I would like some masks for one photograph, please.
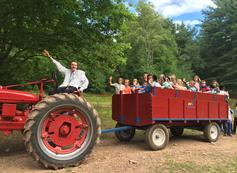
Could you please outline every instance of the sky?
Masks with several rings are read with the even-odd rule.
[[[150,1],[154,6],[156,11],[163,15],[164,16],[173,19],[175,23],[181,23],[183,22],[184,24],[193,26],[201,24],[201,22],[203,18],[201,11],[209,6],[214,7],[215,7],[215,4],[211,1],[213,0],[147,0],[145,1]],[[130,2],[135,4],[139,1],[137,0],[127,0]]]

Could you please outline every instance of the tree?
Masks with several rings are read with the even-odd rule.
[[[133,16],[133,20],[128,21],[127,26],[128,27],[127,32],[123,34],[123,39],[131,45],[131,49],[126,51],[127,61],[126,65],[118,68],[117,71],[118,74],[126,77],[135,78],[142,76],[143,72],[147,72],[158,75],[162,73],[167,74],[176,74],[180,78],[184,77],[189,78],[193,75],[193,71],[192,67],[195,67],[196,62],[199,60],[199,54],[197,42],[194,37],[196,33],[194,28],[187,27],[183,24],[181,25],[174,24],[172,20],[164,18],[155,11],[153,5],[149,3],[144,3],[143,1],[139,1],[136,10],[137,14]]]
[[[237,69],[236,71],[237,63],[237,17],[236,19],[237,11],[237,2],[233,0],[224,0],[226,1],[219,0],[215,0],[216,8],[209,8],[203,12],[205,16],[202,27],[201,36],[201,56],[204,62],[205,62],[205,66],[202,70],[206,72],[205,77],[210,80],[216,79],[226,86],[231,87],[237,86]]]
[[[177,66],[177,61],[176,57],[177,53],[177,48],[174,37],[168,27],[165,19],[156,12],[151,4],[140,1],[136,9],[137,15],[138,16],[134,16],[134,20],[128,22],[127,24],[129,29],[124,35],[125,40],[130,43],[131,47],[126,53],[127,58],[128,58],[126,66],[122,69],[120,69],[120,73],[124,74],[128,77],[134,77],[141,76],[143,72],[148,72],[153,74],[164,73],[168,74],[172,73],[176,73],[178,71]]]
[[[175,26],[173,26],[174,30],[173,32],[175,35],[175,39],[177,44],[178,50],[178,58],[177,56],[178,62],[178,67],[181,68],[181,75],[185,76],[187,78],[192,76],[194,72],[198,74],[200,74],[199,73],[198,69],[203,66],[203,64],[200,58],[199,53],[200,53],[199,48],[199,44],[198,42],[199,40],[197,36],[197,32],[195,27],[187,26],[186,27],[184,23],[180,24],[175,24],[171,23]],[[185,71],[186,75],[182,73]]]
[[[20,1],[14,0],[1,0],[0,9],[0,69],[0,79],[4,84],[29,80],[35,80],[47,75],[45,74],[54,67],[43,59],[39,55],[42,50],[46,48],[54,55],[66,66],[72,59],[79,61],[81,69],[88,70],[86,74],[94,80],[97,74],[105,75],[114,70],[115,66],[124,62],[126,58],[123,55],[123,51],[129,47],[124,43],[114,41],[119,35],[123,27],[124,22],[130,18],[130,13],[123,3],[119,0],[112,1],[108,0],[89,1],[85,0],[59,0],[55,1],[31,0],[24,0]],[[104,83],[103,78],[98,78],[91,83],[90,87],[100,90],[103,88],[99,83]]]

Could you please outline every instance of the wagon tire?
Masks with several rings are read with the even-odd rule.
[[[171,134],[175,137],[181,137],[183,135],[184,129],[185,128],[179,127],[172,127],[170,128]]]
[[[118,140],[122,142],[127,142],[131,140],[132,140],[135,135],[135,133],[136,129],[132,127],[132,128],[127,130],[121,131],[115,131],[115,135]],[[115,127],[115,128],[125,126],[119,123],[117,123]]]
[[[97,112],[85,99],[74,94],[55,94],[47,97],[35,105],[34,109],[29,114],[28,120],[26,122],[24,128],[24,142],[28,153],[38,162],[46,168],[54,169],[58,169],[66,167],[76,166],[82,163],[86,157],[88,157],[101,133],[100,124],[100,120]]]
[[[156,124],[154,125],[153,125],[146,130],[145,139],[146,137],[146,142],[148,146],[151,150],[159,150],[164,149],[167,145],[169,141],[169,132],[165,125],[160,124]]]
[[[220,135],[220,128],[218,124],[214,122],[207,124],[204,128],[204,137],[207,142],[215,142],[219,139]]]

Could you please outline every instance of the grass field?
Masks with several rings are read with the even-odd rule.
[[[196,172],[201,173],[203,172],[214,173],[218,172],[223,173],[232,173],[237,172],[237,157],[231,160],[226,160],[221,164],[216,164],[218,165],[213,164],[209,165],[205,164],[205,160],[201,165],[191,161],[189,162],[186,161],[182,162],[177,162],[176,163],[175,158],[167,158],[166,164],[165,166],[169,173],[170,172]],[[111,117],[111,105],[112,95],[110,94],[99,95],[93,94],[85,94],[86,99],[91,103],[93,104],[96,109],[99,113],[102,123],[102,129],[108,128],[112,128],[114,127],[116,122],[113,121]],[[185,134],[188,135],[200,135],[201,132],[196,131],[192,130],[185,130]],[[230,98],[229,102],[232,108],[236,102],[236,100]],[[103,137],[103,139],[114,138],[112,137],[114,136],[110,135],[106,137]],[[237,146],[233,146],[233,147],[237,147]]]
[[[85,94],[86,99],[93,105],[98,112],[102,122],[102,129],[108,128],[112,128],[115,127],[116,122],[112,120],[111,104],[112,100],[112,94],[106,94],[102,95],[96,94]]]

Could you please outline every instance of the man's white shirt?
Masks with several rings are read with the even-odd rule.
[[[80,87],[80,91],[83,92],[83,90],[87,89],[89,82],[86,76],[84,71],[80,70],[76,70],[75,72],[72,72],[71,69],[68,69],[59,63],[59,62],[52,58],[53,63],[55,64],[57,68],[64,76],[64,80],[60,87],[65,87],[70,86],[78,88]]]

